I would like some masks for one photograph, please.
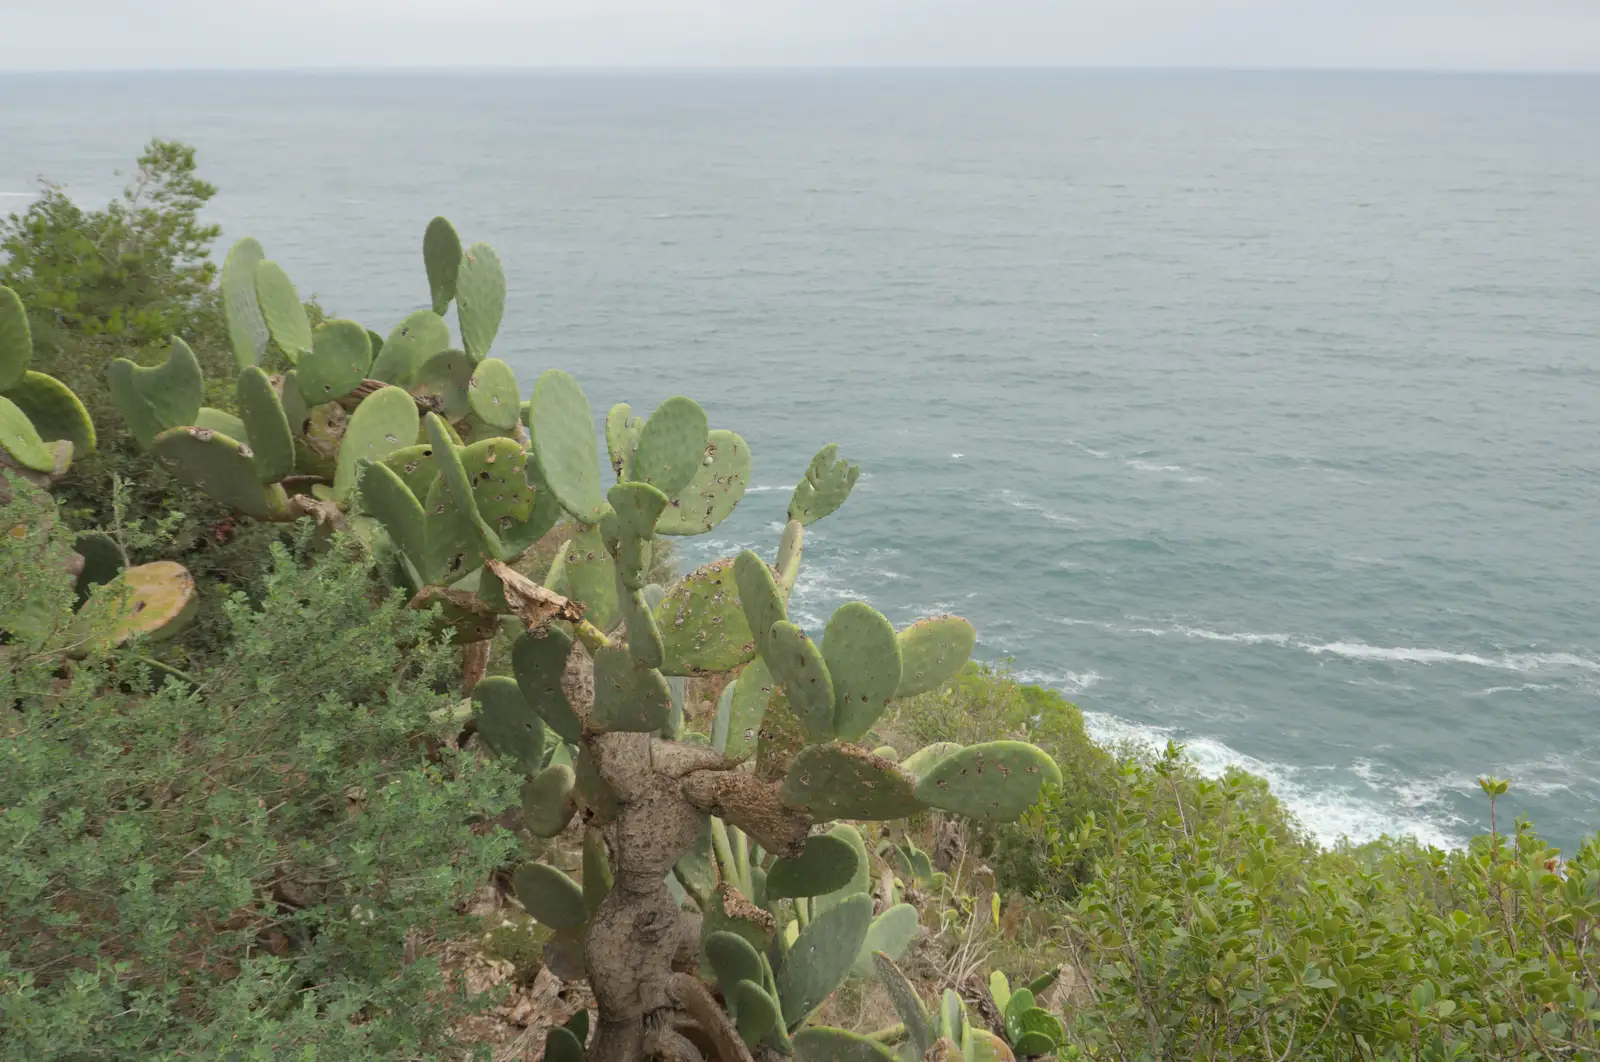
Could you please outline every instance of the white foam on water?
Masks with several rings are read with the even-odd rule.
[[[1021,684],[1042,686],[1056,689],[1069,696],[1078,694],[1090,688],[1100,681],[1102,676],[1095,671],[1077,672],[1069,670],[1058,672],[1048,672],[1035,669],[1025,669],[1013,673],[1013,678]]]
[[[1157,473],[1180,473],[1186,471],[1182,466],[1157,464],[1136,457],[1125,462],[1128,466],[1138,471]]]
[[[1037,515],[1050,522],[1061,524],[1075,524],[1079,522],[1076,518],[1053,511],[1009,489],[1001,489],[1000,494],[1007,504],[1019,510]]]
[[[17,197],[30,198],[35,198],[38,193],[30,192],[0,192],[0,197],[9,198]]]
[[[795,485],[757,485],[746,487],[745,493],[760,493],[776,491],[791,491],[795,489]]]
[[[1105,451],[1096,450],[1081,444],[1074,440],[1066,440],[1067,444],[1085,454],[1101,460],[1111,459],[1113,455]]]
[[[1282,646],[1290,645],[1294,636],[1279,633],[1219,632],[1201,628],[1192,628],[1180,626],[1172,629],[1172,633],[1195,639],[1245,644],[1268,644]]]

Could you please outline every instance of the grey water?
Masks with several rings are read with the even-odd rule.
[[[527,387],[551,365],[576,373],[598,413],[621,399],[643,412],[682,391],[753,445],[755,485],[731,520],[683,550],[688,562],[774,545],[790,488],[817,447],[833,440],[865,470],[856,496],[812,535],[795,611],[817,632],[839,602],[864,597],[900,624],[929,611],[962,611],[980,628],[979,654],[1069,694],[1101,736],[1181,740],[1208,771],[1233,762],[1263,774],[1320,839],[1403,833],[1448,846],[1488,827],[1475,775],[1511,777],[1510,808],[1568,847],[1600,821],[1600,78],[1328,74],[819,72],[649,75],[80,75],[0,77],[0,211],[25,208],[41,174],[89,203],[109,199],[140,145],[153,134],[197,144],[225,240],[255,234],[309,296],[384,333],[428,297],[419,254],[424,223],[441,212],[507,262],[511,299],[496,349]]]

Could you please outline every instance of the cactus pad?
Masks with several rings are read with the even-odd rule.
[[[859,466],[849,465],[845,460],[837,460],[838,444],[829,444],[815,455],[804,477],[793,491],[787,517],[804,525],[809,525],[837,510],[848,497],[859,477]]]
[[[173,427],[157,436],[151,449],[154,455],[169,466],[182,478],[223,504],[244,514],[260,520],[278,520],[287,518],[287,498],[281,486],[262,484],[256,474],[252,452],[248,446],[211,430],[197,427]]]
[[[1008,1045],[994,1033],[967,1025],[963,1042],[963,1055],[967,1062],[1016,1062],[1016,1055]]]
[[[927,774],[941,761],[951,755],[962,750],[964,746],[954,742],[935,742],[918,750],[901,763],[903,769],[919,778]]]
[[[265,483],[280,481],[293,472],[295,451],[294,440],[286,413],[270,378],[258,366],[250,365],[241,370],[236,386],[236,400],[251,450],[258,478]]]
[[[852,974],[863,977],[872,977],[874,972],[873,953],[885,954],[892,959],[899,958],[917,934],[919,924],[917,908],[907,903],[897,903],[874,918],[871,924],[862,950],[852,968]]]
[[[637,665],[631,652],[622,646],[602,647],[594,656],[595,695],[592,716],[594,726],[604,731],[651,732],[659,730],[667,723],[671,708],[671,696],[666,680],[658,670]]]
[[[609,856],[602,831],[591,826],[584,831],[582,846],[582,885],[586,910],[592,916],[614,885],[614,877],[609,860]]]
[[[795,1058],[800,1062],[894,1062],[896,1055],[885,1046],[865,1036],[842,1029],[826,1026],[811,1026],[797,1032],[793,1039]]]
[[[614,562],[604,545],[597,529],[585,528],[562,548],[563,569],[570,597],[583,605],[587,619],[602,631],[608,631],[615,626],[620,616],[620,603],[617,596],[617,582]]]
[[[382,524],[396,547],[425,581],[432,573],[426,570],[426,523],[422,505],[397,473],[386,465],[363,461],[360,466],[359,481],[362,508]]]
[[[173,337],[167,358],[161,366],[146,368],[122,358],[114,359],[107,371],[108,385],[114,403],[142,448],[149,449],[157,435],[169,428],[192,425],[202,402],[204,385],[201,367],[193,352],[183,340]]]
[[[910,697],[939,687],[959,673],[969,659],[976,642],[976,633],[970,622],[958,616],[939,616],[916,621],[897,635],[903,664],[900,684],[894,696],[898,698]]]
[[[515,374],[506,362],[493,358],[486,358],[473,369],[469,382],[467,398],[471,411],[488,425],[500,430],[510,430],[517,424],[520,412],[520,400]]]
[[[313,331],[310,351],[302,354],[296,364],[297,382],[307,405],[315,405],[340,399],[357,388],[366,377],[372,361],[372,344],[365,328],[353,321],[336,319],[319,324]]]
[[[836,609],[825,630],[822,654],[833,685],[835,711],[834,730],[839,737],[848,741],[859,741],[883,713],[901,681],[901,657],[893,626],[883,615],[862,602],[849,602]]]
[[[758,653],[770,652],[768,644],[773,623],[787,619],[785,604],[770,569],[753,550],[745,550],[734,560],[734,574],[743,611],[748,625],[756,638]]]
[[[459,236],[451,223],[443,217],[435,217],[426,228],[423,243],[423,255],[432,303],[432,312],[442,316],[456,295],[457,280],[462,258],[462,248]]]
[[[786,1025],[793,1027],[824,1002],[843,981],[859,953],[870,926],[873,904],[870,895],[857,894],[813,918],[796,939],[777,975],[778,996]]]
[[[24,307],[19,296],[10,288],[0,285],[0,392],[8,391],[20,383],[29,366],[33,352],[31,334]]]
[[[494,250],[486,243],[474,243],[461,256],[456,282],[456,296],[459,328],[465,350],[476,362],[486,357],[500,326],[504,310],[506,286],[502,265]]]
[[[578,1038],[575,1033],[564,1027],[549,1029],[545,1043],[543,1057],[544,1062],[585,1062],[585,1047],[583,1041]]]
[[[246,237],[237,241],[228,252],[222,269],[220,285],[229,340],[239,369],[258,364],[271,337],[258,300],[256,285],[256,269],[265,257],[261,244],[253,238]]]
[[[755,749],[766,712],[776,685],[763,657],[758,656],[745,667],[731,687],[733,692],[729,705],[730,709],[725,743],[721,750],[728,759],[742,762]]]
[[[916,787],[917,798],[927,805],[971,818],[1011,821],[1036,802],[1044,782],[1060,785],[1062,778],[1059,768],[1046,753],[1032,745],[1016,741],[997,741],[967,747],[943,759],[921,778]]]
[[[541,471],[563,507],[579,521],[586,524],[597,524],[606,507],[600,488],[598,447],[590,407],[575,379],[561,370],[551,369],[542,374],[535,386],[530,401],[532,443]]]
[[[106,634],[107,644],[121,644],[136,636],[168,637],[180,630],[192,616],[196,606],[196,587],[193,577],[182,565],[169,561],[159,561],[127,568],[122,572],[120,584],[114,581],[95,593],[78,616],[88,630]]]
[[[752,944],[739,934],[726,931],[715,931],[708,935],[704,944],[705,957],[725,994],[742,979],[761,984],[764,980],[763,968],[760,955]]]
[[[829,741],[834,735],[834,701],[832,681],[822,655],[809,637],[795,625],[786,621],[778,621],[771,629],[768,653],[765,658],[775,680],[784,686],[790,707],[801,721],[813,742]]]
[[[417,437],[419,420],[415,404],[410,395],[398,387],[386,386],[365,397],[347,422],[339,448],[334,481],[335,498],[344,499],[355,485],[357,462],[363,459],[376,463],[398,450],[414,443]]]
[[[242,419],[232,414],[215,408],[202,406],[197,412],[193,426],[215,432],[238,442],[248,444],[248,430]]]
[[[656,523],[669,503],[666,495],[648,484],[633,482],[615,484],[607,493],[607,499],[615,514],[617,528],[621,535],[648,540],[654,536]]]
[[[408,388],[413,385],[417,371],[432,357],[446,350],[450,344],[449,327],[440,315],[430,310],[417,310],[403,319],[383,342],[381,348],[374,356],[369,372],[372,379]]]
[[[889,956],[880,952],[872,954],[872,965],[904,1026],[919,1060],[932,1044],[933,1032],[928,1020],[928,1016],[921,999],[915,989]]]
[[[630,479],[654,486],[670,497],[689,486],[702,465],[707,444],[708,427],[704,411],[697,403],[683,396],[674,396],[663,402],[642,426],[634,453]]]
[[[829,834],[821,834],[808,837],[799,856],[777,859],[769,870],[766,885],[766,897],[768,901],[823,895],[838,890],[855,878],[858,868],[859,856],[854,846],[843,839]]]
[[[72,443],[72,458],[77,460],[92,454],[97,446],[97,437],[94,425],[82,402],[72,390],[55,378],[41,373],[28,371],[17,384],[2,393],[26,415],[44,442],[66,440]]]
[[[629,649],[640,666],[650,668],[661,668],[664,657],[664,647],[660,632],[642,590],[623,590],[618,593],[627,630],[627,641]]]
[[[731,989],[724,987],[724,993],[736,1014],[736,1027],[740,1037],[747,1047],[754,1048],[778,1030],[781,1020],[778,1002],[761,986],[758,979],[745,979],[734,983]]]
[[[576,932],[586,924],[588,917],[581,887],[567,875],[558,869],[543,863],[529,862],[519,867],[513,876],[513,885],[517,898],[527,912],[540,923],[560,932]]]
[[[552,625],[541,631],[528,631],[518,636],[511,647],[512,669],[525,701],[563,741],[574,743],[580,741],[582,724],[562,688],[562,681],[573,646],[573,637],[559,626]]]
[[[287,273],[276,263],[267,258],[257,263],[255,270],[255,288],[261,312],[273,340],[291,363],[296,363],[301,356],[312,349],[313,339],[311,327],[303,305]]]
[[[503,675],[482,679],[473,689],[472,699],[479,732],[498,755],[512,759],[517,770],[529,775],[539,770],[545,748],[545,729],[539,717],[523,697],[516,681]]]
[[[854,895],[867,894],[871,885],[871,868],[865,842],[858,828],[846,823],[836,823],[828,832],[829,836],[835,837],[847,843],[856,850],[858,857],[856,874],[848,883],[833,892],[812,899],[811,904],[813,917],[835,906]]]
[[[619,482],[629,479],[634,453],[643,424],[642,419],[631,417],[631,407],[625,403],[617,403],[608,413],[605,424],[605,438],[612,468]]]
[[[110,582],[127,567],[127,556],[114,538],[104,532],[92,531],[80,534],[74,539],[73,548],[83,559],[83,565],[75,580],[75,589],[80,606],[93,588]]]
[[[0,396],[0,448],[24,468],[39,472],[52,473],[56,464],[55,453],[46,446],[31,421],[18,406],[6,397]]]
[[[787,806],[808,810],[818,819],[887,820],[903,818],[923,810],[923,803],[916,796],[916,781],[896,765],[854,745],[835,743],[808,746],[795,757],[783,782],[780,797]]]
[[[791,520],[783,530],[774,566],[776,582],[786,601],[797,579],[802,557],[804,534],[804,526],[797,521]]]
[[[447,420],[457,421],[467,416],[471,411],[469,396],[474,364],[470,356],[459,350],[445,350],[433,355],[418,367],[409,390],[415,396],[429,398],[437,403],[436,408]]]
[[[707,532],[727,518],[741,499],[750,482],[751,455],[747,443],[734,432],[719,429],[710,431],[699,465],[691,482],[672,497],[669,508],[658,525],[658,532],[669,535],[695,535]]]
[[[395,450],[380,462],[398,475],[419,502],[426,498],[433,483],[438,477],[437,463],[432,460],[433,453],[431,444],[421,443]]]
[[[752,658],[756,651],[754,638],[742,611],[734,574],[734,560],[722,559],[700,567],[671,586],[656,613],[656,620],[662,635],[666,654],[664,669],[668,674],[679,675],[728,671]]]

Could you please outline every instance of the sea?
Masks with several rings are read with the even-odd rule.
[[[1600,823],[1600,77],[1352,73],[836,70],[781,72],[0,75],[0,214],[26,208],[44,176],[87,205],[117,195],[149,137],[193,143],[226,243],[249,234],[328,310],[384,332],[429,299],[419,249],[427,220],[440,213],[504,259],[511,295],[494,353],[513,365],[525,393],[545,368],[564,367],[583,383],[598,418],[617,400],[644,414],[669,395],[689,394],[754,449],[753,485],[732,519],[679,550],[686,565],[776,543],[791,488],[826,442],[863,469],[848,505],[812,529],[793,611],[816,634],[841,602],[866,599],[897,623],[952,610],[977,624],[979,656],[1068,695],[1101,738],[1179,743],[1209,773],[1234,764],[1264,776],[1306,828],[1326,843],[1404,833],[1449,848],[1488,828],[1478,775],[1510,778],[1501,821],[1520,814],[1569,851]]]

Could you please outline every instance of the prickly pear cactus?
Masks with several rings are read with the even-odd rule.
[[[82,403],[72,391],[53,377],[29,370],[33,349],[31,330],[20,297],[9,288],[0,285],[0,468],[7,468],[38,486],[48,486],[66,471],[72,459],[93,453],[97,443],[95,428]],[[0,480],[0,492],[8,490]]]

